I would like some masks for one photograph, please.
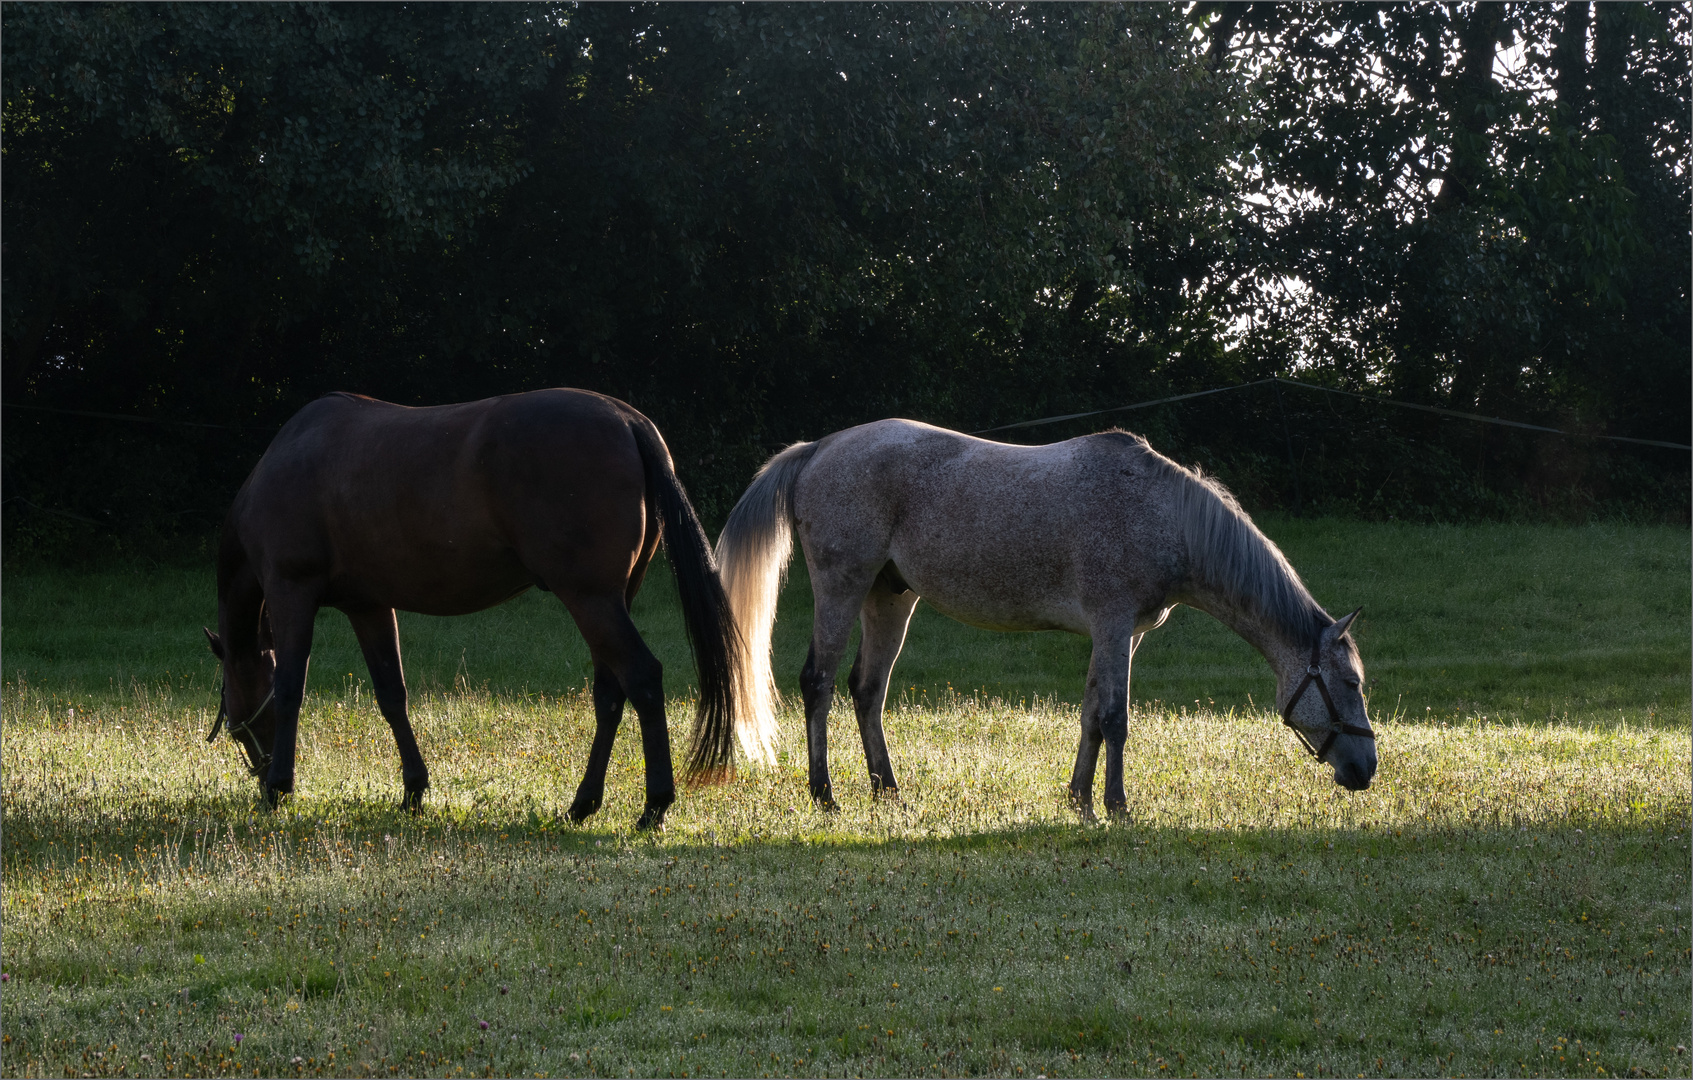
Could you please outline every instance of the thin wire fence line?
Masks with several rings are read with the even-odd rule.
[[[1384,397],[1306,383],[1277,376],[1238,384],[1109,408],[1036,419],[974,431],[968,434],[979,436],[997,432],[1036,427],[1059,422],[1134,410],[1268,384],[1278,384],[1350,397],[1378,404],[1394,406],[1483,423],[1553,434],[1565,437],[1603,440],[1681,450],[1693,450],[1693,445],[1632,437],[1579,433],[1517,421],[1428,405],[1399,401]]]
[[[1569,432],[1558,429],[1427,405],[1398,401],[1341,389],[1303,383],[1295,380],[1275,377],[1272,381],[1303,388],[1352,397],[1363,400],[1476,421],[1555,434],[1567,437],[1597,439],[1684,450],[1693,450],[1693,445],[1630,437]]]
[[[94,411],[68,409],[13,403],[7,402],[4,407],[19,410],[110,420],[170,426],[186,426],[206,429],[227,430],[256,430],[251,428],[167,418],[160,418]]]
[[[1265,384],[1278,381],[1274,377],[1250,382],[1184,394],[1138,403],[1104,409],[1045,418],[993,427],[967,433],[976,436],[997,432],[1039,426],[1074,419],[1151,407]]]

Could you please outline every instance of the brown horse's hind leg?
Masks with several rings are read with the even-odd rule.
[[[609,599],[569,601],[570,610],[589,647],[596,668],[596,734],[588,765],[571,814],[593,804],[603,792],[604,778],[623,700],[608,692],[602,698],[599,672],[604,669],[614,678],[623,698],[634,706],[640,725],[646,774],[646,805],[636,827],[642,829],[657,827],[676,797],[663,690],[662,665],[643,642],[619,594]]]
[[[379,707],[394,736],[401,760],[404,789],[403,804],[414,812],[420,810],[424,791],[430,787],[428,770],[421,756],[407,712],[408,697],[401,660],[395,612],[392,608],[346,610],[366,661]]]
[[[274,637],[276,664],[273,686],[276,726],[270,768],[263,783],[266,801],[274,807],[282,795],[293,792],[298,722],[309,663],[314,619],[318,607],[316,590],[288,583],[271,583],[266,590],[266,609]]]
[[[862,635],[858,654],[847,679],[853,698],[873,795],[898,792],[883,729],[883,716],[891,672],[902,646],[918,596],[908,589],[897,593],[878,579],[861,606]]]
[[[616,733],[620,723],[626,698],[622,687],[610,669],[602,665],[596,665],[592,693],[596,717],[596,729],[585,773],[572,804],[567,813],[571,821],[580,823],[602,806],[605,778]]]

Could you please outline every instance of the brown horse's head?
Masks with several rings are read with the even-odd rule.
[[[220,727],[227,723],[231,735],[246,752],[252,774],[263,779],[270,762],[276,726],[273,691],[275,655],[268,630],[268,620],[261,619],[259,633],[250,648],[244,650],[231,647],[217,634],[204,629],[211,650],[222,664],[224,675],[218,717],[206,741],[214,741]]]

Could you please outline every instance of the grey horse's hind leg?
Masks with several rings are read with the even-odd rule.
[[[858,654],[847,680],[852,693],[873,795],[898,791],[886,744],[882,722],[891,671],[901,649],[918,596],[908,588],[896,594],[890,586],[879,579],[866,596],[861,608],[862,636]]]
[[[1095,638],[1081,720],[1081,736],[1069,792],[1071,801],[1085,820],[1095,820],[1092,804],[1093,787],[1099,751],[1103,743],[1107,751],[1104,802],[1108,814],[1118,815],[1126,812],[1122,757],[1127,731],[1127,710],[1131,659],[1142,635],[1101,632]]]
[[[812,644],[801,674],[801,688],[806,717],[810,793],[815,803],[825,811],[835,808],[828,765],[827,742],[827,722],[833,699],[836,675],[849,638],[852,620],[864,592],[827,588],[817,575],[813,578],[816,598]]]

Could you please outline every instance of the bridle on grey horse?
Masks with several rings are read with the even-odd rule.
[[[1323,679],[1319,664],[1321,643],[1320,639],[1313,646],[1312,654],[1303,678],[1282,710],[1284,724],[1292,729],[1301,743],[1313,758],[1320,761],[1341,733],[1374,740],[1373,732],[1369,727],[1343,722]],[[1328,735],[1320,748],[1313,746],[1299,725],[1291,720],[1292,711],[1306,690],[1314,682],[1330,715],[1331,726]]]
[[[257,707],[246,722],[239,725],[228,719],[227,703],[223,688],[220,686],[220,707],[213,727],[207,737],[208,744],[215,741],[216,736],[226,722],[232,738],[246,737],[250,758],[256,754],[258,761],[249,765],[249,772],[255,777],[262,777],[268,769],[272,756],[263,749],[258,738],[252,731],[252,725],[259,715],[274,700],[274,687]]]

